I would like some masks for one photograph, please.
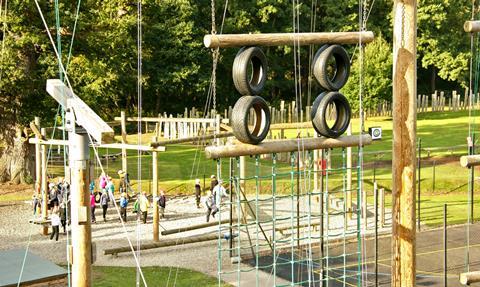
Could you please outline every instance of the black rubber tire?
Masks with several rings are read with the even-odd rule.
[[[312,66],[313,74],[315,78],[322,88],[329,91],[338,91],[345,85],[348,80],[350,72],[350,60],[347,52],[342,46],[338,45],[332,45],[327,47],[326,48],[324,44],[317,52],[313,60]],[[336,69],[333,78],[328,77],[328,60],[333,57],[335,59]]]
[[[271,120],[269,107],[264,99],[258,96],[243,96],[237,100],[232,112],[232,122],[231,124],[233,133],[238,140],[244,143],[251,144],[257,144],[264,140],[268,134]],[[249,114],[252,107],[255,110],[256,118],[254,130],[250,132],[248,125]],[[261,116],[264,111],[265,117]],[[263,130],[262,127],[262,122],[263,124]]]
[[[258,47],[243,47],[237,54],[234,60],[232,72],[233,81],[236,88],[239,93],[244,96],[251,95],[256,95],[260,94],[264,87],[267,79],[267,72],[268,70],[266,57],[262,50]],[[253,67],[253,74],[249,76],[248,69],[251,63]]]
[[[336,92],[329,92],[322,92],[315,100],[312,106],[311,115],[313,126],[317,133],[325,137],[332,138],[337,138],[343,134],[347,129],[350,123],[351,115],[351,108],[348,101],[343,94]],[[330,128],[327,123],[327,111],[328,105],[333,102],[335,104],[337,116],[334,125]]]

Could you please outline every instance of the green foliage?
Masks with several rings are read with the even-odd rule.
[[[74,24],[77,1],[60,2],[60,28],[63,63],[67,63],[67,51],[72,48],[73,53],[67,67],[70,79],[76,93],[108,121],[122,110],[134,115],[137,108],[137,7],[135,1],[119,0],[83,0],[73,47],[70,47]],[[181,112],[186,107],[204,107],[211,77],[212,63],[211,51],[203,47],[203,36],[211,31],[211,0],[143,0],[143,105],[144,115]],[[58,105],[45,93],[45,79],[59,76],[57,62],[34,2],[30,0],[10,0],[6,19],[7,29],[0,81],[0,123],[4,125],[27,124],[36,114],[52,125]],[[294,7],[300,10],[300,18],[295,25],[298,31],[357,31],[359,25],[358,0],[345,0],[302,1],[297,8],[288,0],[246,0],[228,2],[222,33],[294,32],[293,15]],[[451,87],[467,83],[469,38],[461,29],[461,23],[469,17],[470,4],[464,1],[444,0],[420,0],[418,7],[418,52],[419,66],[432,71],[434,75],[451,82]],[[367,28],[384,37],[367,46],[365,68],[365,104],[369,108],[379,101],[391,97],[390,84],[391,68],[392,0],[377,0],[367,12],[369,19]],[[294,47],[265,47],[269,68],[267,85],[262,95],[272,104],[295,99]],[[240,95],[234,90],[231,72],[233,58],[239,49],[222,49],[217,72],[217,105],[220,110],[234,104]],[[308,89],[311,55],[318,47],[300,47],[301,101],[305,106],[319,90],[317,84]],[[352,76],[345,90],[354,107],[358,107],[358,64],[355,60]],[[56,36],[54,1],[39,1],[55,40]],[[221,33],[225,0],[216,0],[216,27]],[[419,72],[419,86],[428,86],[430,75]],[[354,47],[349,45],[349,51],[354,52]]]
[[[390,45],[379,35],[373,42],[366,46],[364,56],[363,79],[363,109],[372,109],[384,101],[391,101],[392,97],[392,54]],[[360,80],[361,71],[359,58],[356,57],[351,68],[351,74],[349,79],[342,91],[349,101],[353,111],[358,112],[359,108]]]

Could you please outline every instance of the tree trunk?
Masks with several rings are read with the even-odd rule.
[[[0,183],[9,181],[15,184],[24,183],[32,183],[32,169],[33,169],[31,148],[28,142],[28,136],[23,133],[21,128],[17,127],[15,137],[11,143],[7,145],[0,157]]]

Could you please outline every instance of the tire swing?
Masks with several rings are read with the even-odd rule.
[[[312,67],[313,73],[315,78],[322,88],[326,90],[319,95],[314,101],[311,112],[311,117],[313,126],[317,133],[325,137],[332,138],[338,138],[347,130],[350,123],[351,115],[351,108],[348,101],[344,95],[338,92],[347,82],[350,72],[350,60],[347,52],[341,45],[323,45],[316,53],[313,60]],[[336,119],[330,127],[327,121],[329,108],[333,104],[336,114]]]
[[[269,107],[264,99],[258,95],[264,88],[267,77],[267,62],[266,57],[262,50],[258,47],[243,47],[236,55],[233,65],[232,74],[235,87],[242,96],[235,104],[232,113],[232,131],[236,138],[241,142],[249,144],[257,144],[264,140],[268,134],[271,120]],[[250,120],[250,115],[254,115],[253,126],[249,126]],[[253,108],[253,113],[250,112]]]

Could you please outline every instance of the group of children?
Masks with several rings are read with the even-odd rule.
[[[51,224],[52,228],[52,232],[50,238],[52,241],[54,237],[56,241],[58,241],[60,226],[61,225],[63,229],[63,233],[66,234],[67,218],[70,218],[70,197],[69,199],[70,191],[70,186],[67,180],[60,178],[57,183],[51,182],[47,183],[48,188],[47,197],[47,202],[45,203],[34,193],[32,202],[33,208],[33,213],[35,217],[41,213],[37,212],[40,210],[42,204],[46,204],[47,208],[47,211],[50,215]]]
[[[50,238],[58,241],[60,225],[63,227],[63,233],[66,233],[67,219],[70,219],[70,185],[66,180],[60,179],[57,184],[53,183],[49,183],[48,198],[47,204],[50,215],[52,230]],[[135,195],[130,185],[128,174],[123,171],[119,171],[119,193],[120,195],[118,203],[120,210],[120,214],[122,222],[127,222],[127,213],[128,205],[131,199],[136,198],[133,207],[133,212],[136,216],[137,220],[141,220],[145,224],[147,221],[148,211],[151,206],[150,200],[145,192]],[[102,209],[103,222],[106,222],[108,209],[110,204],[116,204],[115,191],[115,186],[112,178],[103,172],[98,179],[98,190],[94,180],[90,184],[90,196],[91,222],[96,224],[96,208],[98,204]],[[219,210],[219,207],[223,198],[227,197],[228,195],[222,181],[212,175],[211,178],[210,188],[207,192],[204,202],[206,209],[206,221],[209,222],[211,215],[214,219]],[[152,200],[152,204],[157,204],[159,209],[159,214],[161,218],[165,218],[166,198],[164,190],[160,190],[160,195]],[[195,179],[195,196],[197,209],[201,207],[202,190],[199,179]],[[43,203],[35,194],[33,200],[34,215],[35,216]]]
[[[133,207],[133,211],[136,215],[138,220],[142,220],[143,224],[147,222],[148,211],[151,205],[146,192],[133,196],[134,192],[131,188],[128,174],[120,170],[118,173],[120,178],[119,187],[120,198],[118,203],[120,208],[121,221],[127,222],[127,210],[130,200],[134,197],[136,197]],[[98,179],[99,191],[95,191],[95,183],[93,180],[90,184],[90,196],[91,218],[92,223],[96,223],[95,209],[98,203],[102,207],[103,221],[108,221],[106,216],[111,201],[115,205],[116,203],[115,194],[115,186],[111,177],[107,177],[103,172]],[[160,217],[164,219],[164,212],[166,205],[166,199],[164,191],[160,189],[160,195],[152,200],[154,204],[158,204],[159,208]]]

